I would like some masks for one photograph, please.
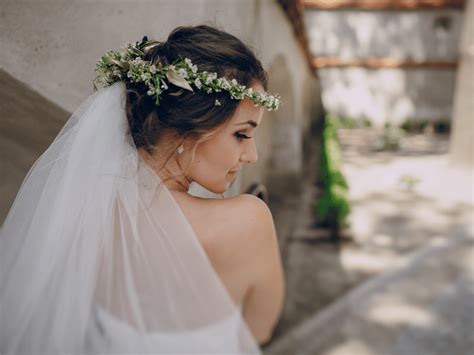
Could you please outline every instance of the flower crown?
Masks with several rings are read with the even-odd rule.
[[[169,88],[165,80],[181,88],[178,92],[169,95],[179,96],[184,89],[194,92],[190,84],[209,93],[215,92],[228,91],[232,99],[240,100],[247,97],[253,101],[256,106],[264,106],[270,111],[278,109],[281,102],[280,96],[258,91],[252,89],[239,84],[234,78],[230,80],[224,77],[217,77],[217,73],[204,71],[199,73],[196,67],[189,58],[182,58],[181,56],[170,65],[163,66],[160,62],[156,65],[142,59],[144,54],[159,42],[149,41],[145,35],[141,42],[129,43],[122,47],[123,51],[108,50],[97,63],[95,71],[99,73],[93,81],[94,90],[98,90],[96,85],[109,86],[118,81],[128,80],[132,82],[144,82],[148,88],[147,94],[154,97],[156,106],[160,106],[160,94]],[[215,99],[215,106],[221,105],[220,101]]]

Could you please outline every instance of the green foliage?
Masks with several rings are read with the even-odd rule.
[[[383,149],[386,150],[398,150],[400,147],[400,142],[404,134],[404,131],[398,127],[391,124],[392,123],[386,122],[384,126],[383,137]]]
[[[350,205],[348,197],[348,185],[342,173],[341,168],[342,164],[340,148],[337,135],[337,124],[330,116],[326,116],[322,139],[322,148],[321,165],[322,181],[324,189],[321,199],[315,205],[315,210],[316,214],[320,220],[330,224],[336,223],[339,226],[343,226],[350,211]]]
[[[451,123],[450,119],[442,118],[433,120],[423,119],[424,120],[416,119],[418,120],[413,119],[409,119],[404,122],[401,127],[405,132],[410,133],[421,133],[425,131],[425,129],[429,127],[432,128],[435,133],[449,133],[450,129]]]
[[[403,174],[399,179],[399,181],[407,190],[412,191],[415,187],[415,186],[421,182],[421,181],[419,178],[412,176],[408,174]]]
[[[408,133],[422,133],[428,125],[428,121],[426,120],[422,120],[408,119],[401,125],[401,129]]]
[[[372,125],[371,121],[367,118],[365,117],[361,119],[357,119],[350,117],[344,117],[338,116],[331,114],[327,114],[327,119],[332,121],[336,126],[336,128],[345,128],[349,129],[360,128],[367,128],[372,126]]]
[[[372,127],[372,122],[367,118],[363,118],[362,121],[362,125],[365,129],[366,128]]]

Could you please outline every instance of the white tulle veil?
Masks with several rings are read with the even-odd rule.
[[[32,167],[25,179],[1,230],[0,245],[0,354],[109,354],[113,353],[194,354],[260,354],[260,350],[239,310],[216,273],[190,225],[169,191],[156,174],[139,155],[128,132],[125,110],[124,84],[120,82],[92,94],[78,107],[54,141]]]

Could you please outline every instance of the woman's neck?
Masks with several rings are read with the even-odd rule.
[[[161,159],[151,155],[143,149],[139,147],[138,152],[141,156],[155,172],[164,183],[169,190],[175,191],[188,192],[190,185],[192,181],[188,177],[184,175],[181,167],[175,157],[173,156],[167,160],[168,157],[160,157]]]

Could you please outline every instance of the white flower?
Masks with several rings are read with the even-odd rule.
[[[225,78],[222,78],[222,88],[226,89],[227,90],[231,88],[231,85],[227,78],[223,77]]]
[[[184,78],[187,78],[188,74],[186,70],[187,69],[182,68],[180,69],[179,69],[177,73],[178,73],[178,75]]]
[[[143,62],[141,58],[137,57],[138,58],[134,58],[131,63],[136,65],[139,64],[143,63]]]
[[[151,78],[151,74],[149,73],[142,73],[141,76],[141,80],[145,81]]]
[[[201,89],[202,85],[202,83],[200,79],[198,78],[196,78],[194,82],[194,83],[198,89]]]
[[[220,101],[216,99],[214,105],[216,106],[220,106],[221,105]]]
[[[154,91],[150,90],[148,90],[147,93],[147,95],[152,96],[154,93]]]

